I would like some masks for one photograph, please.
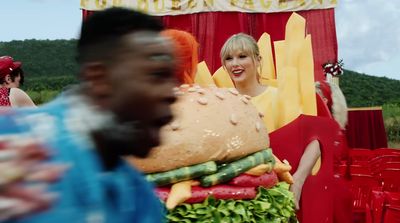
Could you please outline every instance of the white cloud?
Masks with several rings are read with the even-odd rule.
[[[386,1],[366,0],[362,1],[348,0],[341,0],[335,10],[336,24],[337,33],[339,48],[339,58],[343,58],[346,68],[349,69],[380,76],[384,75],[393,78],[400,79],[400,75],[397,68],[392,61],[400,55],[400,1]],[[374,66],[374,72],[379,72],[379,65],[385,73],[372,73],[367,70]],[[391,71],[388,66],[393,66]]]

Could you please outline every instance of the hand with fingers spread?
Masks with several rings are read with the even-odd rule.
[[[21,140],[17,145],[14,141],[1,140],[0,143],[0,221],[4,221],[13,218],[17,218],[44,210],[49,207],[56,197],[56,194],[52,193],[46,191],[47,185],[58,180],[64,171],[68,168],[67,165],[49,164],[44,164],[45,160],[49,157],[49,153],[38,143],[31,141],[21,144]]]

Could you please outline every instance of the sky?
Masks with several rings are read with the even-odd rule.
[[[400,80],[400,0],[338,0],[339,3],[335,10],[336,28],[338,43],[339,59],[342,58],[346,69],[377,76],[384,76],[395,79]]]
[[[336,26],[338,45],[339,59],[343,59],[345,69],[351,70],[376,76],[385,76],[389,78],[400,80],[400,0],[338,0],[338,5],[335,10]],[[0,0],[0,41],[5,41],[31,39],[69,39],[78,37],[82,17],[81,13],[79,0]]]

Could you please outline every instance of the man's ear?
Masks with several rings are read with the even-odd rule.
[[[88,63],[84,65],[81,69],[81,77],[84,84],[85,89],[90,96],[94,99],[99,100],[107,98],[112,92],[112,88],[110,84],[108,72],[108,68],[102,63],[98,62],[91,62],[93,63]]]

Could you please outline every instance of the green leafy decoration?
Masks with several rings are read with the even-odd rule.
[[[206,199],[203,203],[191,204],[183,204],[168,212],[166,221],[171,223],[175,222],[222,223],[288,223],[297,222],[294,206],[294,200],[293,195],[289,190],[289,186],[286,182],[281,182],[269,190],[259,186],[257,197],[252,200],[217,200],[211,196]]]

